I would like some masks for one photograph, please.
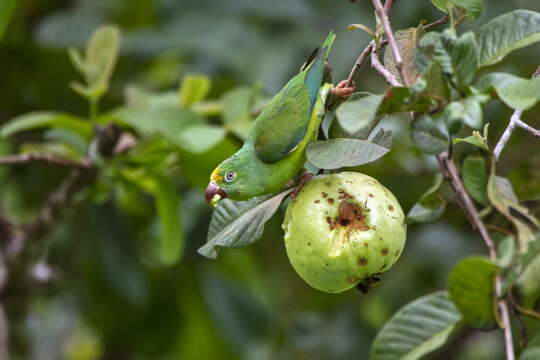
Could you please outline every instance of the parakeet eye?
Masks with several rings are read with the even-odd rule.
[[[232,182],[236,177],[236,173],[234,172],[227,172],[225,176],[225,180],[228,182]]]

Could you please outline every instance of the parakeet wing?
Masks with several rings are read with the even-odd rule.
[[[253,139],[257,156],[263,161],[270,163],[281,160],[296,148],[306,135],[313,108],[315,104],[322,81],[326,57],[335,38],[332,32],[328,37],[316,56],[311,56],[303,71],[293,78],[287,84],[267,105],[258,117],[253,132]]]
[[[263,161],[269,163],[279,161],[293,151],[296,147],[303,139],[305,135],[309,124],[310,112],[310,101],[308,92],[304,85],[303,77],[306,75],[301,73],[287,84],[267,105],[257,119],[254,130],[254,143],[257,156]]]

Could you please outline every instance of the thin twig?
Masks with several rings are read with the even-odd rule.
[[[387,82],[393,86],[399,87],[402,86],[401,82],[385,67],[382,65],[379,59],[379,50],[376,48],[374,48],[371,53],[371,63],[374,68],[384,77]]]
[[[434,22],[424,25],[423,28],[424,30],[428,30],[434,27],[445,24],[447,23],[449,19],[448,16],[446,16]]]
[[[372,49],[374,45],[374,41],[371,41],[368,45],[361,53],[357,59],[347,79],[347,87],[351,86],[353,84],[354,78],[356,74],[359,70],[363,64],[365,60],[372,50]]]
[[[509,298],[512,305],[515,310],[525,315],[536,319],[540,319],[540,313],[536,312],[536,311],[524,308],[520,306],[514,298],[513,294],[509,291]]]
[[[401,81],[405,86],[409,86],[410,84],[404,70],[402,57],[389,21],[388,18],[388,13],[392,6],[393,1],[387,0],[385,7],[383,7],[380,0],[371,0],[374,6],[383,27],[394,57],[396,67],[401,77]]]
[[[89,162],[85,160],[81,161],[76,161],[50,155],[46,154],[28,153],[26,154],[20,154],[12,155],[0,156],[0,165],[20,165],[27,164],[33,162],[42,162],[54,165],[58,165],[76,168],[81,168],[86,169],[90,168]]]

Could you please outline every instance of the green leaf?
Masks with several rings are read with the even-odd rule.
[[[497,247],[497,261],[498,265],[502,268],[507,268],[511,266],[513,262],[516,251],[515,247],[515,239],[511,236],[507,236],[500,240]]]
[[[187,127],[184,131],[178,134],[178,138],[184,143],[181,147],[193,153],[202,153],[212,148],[224,139],[226,132],[224,128],[212,125],[201,124]]]
[[[85,64],[84,68],[87,85],[91,88],[98,86],[107,85],[111,76],[118,57],[120,45],[120,32],[118,28],[114,26],[104,26],[97,29],[92,35],[87,45],[85,53]]]
[[[42,128],[61,128],[70,130],[89,140],[93,133],[92,126],[87,122],[77,117],[68,114],[52,112],[39,111],[41,112],[31,112],[16,117],[4,124],[0,129],[0,136],[5,137],[12,135],[19,132],[24,131]]]
[[[283,200],[292,190],[291,189],[273,196],[264,196],[258,197],[245,201],[235,201],[228,199],[222,200],[214,212],[211,220],[207,239],[207,243],[198,250],[199,254],[212,259],[218,258],[217,248],[222,247],[240,247],[248,245],[258,240],[263,232],[265,223],[269,220],[276,211]]]
[[[358,134],[360,131],[367,138],[369,134],[378,121],[378,119],[376,119],[379,107],[383,99],[382,95],[369,94],[364,96],[354,98],[339,105],[336,111],[336,116],[340,126],[349,134]]]
[[[183,253],[185,240],[179,216],[180,212],[180,196],[177,192],[171,180],[165,177],[158,177],[156,182],[156,186],[153,192],[156,201],[157,215],[159,219],[160,229],[160,235],[157,254],[160,261],[166,265],[172,265],[180,259]]]
[[[488,147],[487,143],[489,124],[484,125],[484,133],[483,137],[478,131],[473,131],[473,135],[465,138],[457,138],[453,140],[453,143],[456,144],[461,142],[465,142],[485,150],[489,151],[489,147]]]
[[[467,14],[467,20],[472,22],[476,20],[482,13],[483,9],[483,0],[431,0],[432,3],[440,10],[446,13],[448,12],[448,4],[454,4],[464,8]]]
[[[468,15],[466,9],[458,5],[456,5],[452,3],[448,3],[447,6],[447,11],[449,19],[450,27],[455,28],[462,24],[463,22],[467,20]]]
[[[468,32],[458,37],[455,43],[451,45],[450,54],[454,77],[456,84],[459,89],[464,89],[473,81],[477,71],[478,63],[477,47],[474,33]]]
[[[182,108],[171,107],[149,108],[130,107],[115,112],[115,116],[136,129],[143,134],[150,135],[157,133],[163,136],[172,143],[189,152],[196,153],[201,153],[208,150],[217,144],[224,138],[225,134],[224,129],[218,126],[206,124],[204,118],[190,110]]]
[[[477,155],[471,155],[466,157],[463,164],[463,180],[466,189],[473,199],[483,205],[487,205],[489,201],[487,195],[488,171],[486,162],[483,156]]]
[[[365,140],[351,138],[347,139],[343,138],[324,141],[315,141],[308,144],[306,154],[309,162],[321,169],[336,169],[344,167],[353,167],[363,165],[374,161],[382,157],[390,151],[391,143],[391,133],[385,132],[387,134],[384,138],[383,142],[375,142],[383,139]]]
[[[417,59],[420,69],[425,70],[431,62],[440,62],[443,73],[450,77],[454,85],[461,91],[465,91],[476,75],[477,67],[477,48],[474,34],[469,32],[457,37],[454,29],[448,29],[441,33],[429,33],[420,40],[419,45],[420,52],[417,55]]]
[[[453,303],[449,300],[447,292],[437,292],[420,298],[406,305],[393,316],[378,333],[372,344],[369,360],[416,360],[437,349],[445,344],[453,333],[460,325],[461,316]]]
[[[435,155],[447,150],[449,145],[449,142],[447,132],[442,121],[440,121],[427,115],[421,115],[413,120],[411,127],[411,137],[413,142],[423,151],[429,154]]]
[[[251,112],[252,108],[255,104],[258,98],[258,88],[239,87],[231,90],[224,95],[221,100],[223,109],[223,119],[224,127],[242,139],[246,139],[254,124]]]
[[[520,254],[517,264],[516,263],[511,271],[515,272],[517,283],[519,287],[520,293],[526,297],[526,301],[531,304],[535,303],[540,293],[540,235],[537,234],[534,240],[529,242],[526,250]]]
[[[520,250],[522,252],[526,251],[529,242],[535,237],[534,233],[540,228],[537,220],[530,214],[530,210],[520,205],[514,194],[511,183],[507,179],[497,176],[495,172],[495,166],[493,158],[490,165],[490,176],[488,181],[487,194],[491,204],[513,224],[517,232],[517,236]]]
[[[395,38],[402,57],[403,69],[409,81],[414,82],[419,76],[416,65],[415,55],[418,42],[425,33],[422,27],[417,28],[413,27],[402,30],[395,31]],[[399,79],[400,75],[395,63],[391,48],[388,45],[385,50],[383,60],[384,60],[384,64],[387,68],[395,77]]]
[[[481,27],[477,35],[478,46],[479,50],[479,58],[478,62],[480,67],[492,65],[500,61],[507,55],[513,51],[532,44],[540,40],[540,13],[528,10],[515,10],[493,19]]]
[[[2,39],[7,28],[9,24],[13,14],[16,8],[17,0],[2,0],[0,3],[0,43]]]
[[[222,97],[223,109],[224,113],[223,120],[225,124],[229,124],[248,114],[256,99],[257,92],[255,88],[239,87],[229,91]]]
[[[522,78],[506,73],[490,73],[481,78],[475,86],[482,92],[494,91],[505,104],[514,109],[527,110],[536,104],[540,99],[540,77],[536,77],[533,79],[528,79]]]
[[[491,328],[496,324],[496,320],[494,311],[495,307],[495,297],[494,293],[495,277],[499,270],[499,267],[488,259],[480,256],[473,256],[462,260],[453,268],[449,276],[448,285],[449,296],[461,313],[462,313],[464,322],[475,328],[486,330]]]
[[[74,48],[69,48],[68,51],[69,58],[71,62],[74,67],[80,74],[84,76],[86,71],[86,65],[81,53],[78,49]]]
[[[188,74],[183,77],[179,92],[179,99],[180,105],[184,106],[189,107],[205,99],[209,92],[210,91],[211,83],[210,79],[208,77],[199,75]]]
[[[537,333],[533,338],[528,344],[527,346],[521,354],[519,358],[519,360],[533,360],[540,359],[540,333]]]
[[[439,195],[439,190],[443,182],[443,177],[440,173],[436,174],[433,186],[422,195],[419,200],[411,209],[407,215],[408,222],[427,223],[432,222],[439,218],[443,214],[446,207],[446,200]]]
[[[377,36],[373,30],[367,26],[363,24],[352,24],[347,27],[347,29],[350,31],[358,30],[362,30],[368,34],[372,39],[376,39]]]

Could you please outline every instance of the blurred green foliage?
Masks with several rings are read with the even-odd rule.
[[[0,124],[26,112],[47,111],[46,120],[81,124],[115,122],[142,135],[136,148],[113,159],[97,159],[101,170],[95,184],[80,194],[82,199],[59,220],[45,237],[27,244],[25,259],[33,270],[17,269],[23,282],[11,285],[1,298],[10,324],[13,359],[43,359],[366,359],[374,334],[398,308],[417,297],[445,287],[451,267],[465,255],[483,253],[483,246],[457,207],[449,205],[446,217],[431,225],[409,226],[408,244],[398,264],[386,274],[377,290],[365,297],[354,291],[338,296],[318,292],[300,280],[288,262],[283,247],[280,217],[271,219],[260,242],[245,249],[224,250],[215,262],[201,257],[195,251],[205,242],[211,210],[204,204],[203,193],[211,169],[240,146],[256,110],[296,72],[311,49],[333,28],[339,36],[330,60],[334,68],[334,81],[343,78],[370,37],[362,32],[347,32],[346,25],[371,22],[369,2],[286,0],[260,1],[238,0],[200,1],[158,0],[82,0],[72,1],[35,0],[19,3],[0,47]],[[407,118],[394,116],[384,120],[385,127],[394,130],[393,150],[378,162],[359,168],[391,189],[407,212],[430,185],[437,165],[410,144]],[[113,23],[122,33],[121,53],[106,93],[101,94],[98,109],[70,89],[70,83],[80,78],[68,55],[67,48],[83,48],[92,32],[101,25]],[[0,210],[15,222],[31,222],[48,196],[67,177],[68,169],[35,163],[29,166],[0,167]],[[34,125],[34,129],[0,141],[0,154],[24,151],[58,153],[77,161],[90,144],[84,130],[75,133],[70,125],[45,131]],[[540,152],[531,153],[531,136],[517,131],[508,146],[497,170],[511,180],[519,199],[540,198]],[[497,333],[476,333],[454,347],[432,357],[438,359],[452,357],[472,360],[501,359],[502,346]],[[441,14],[428,2],[400,0],[392,15],[395,30],[417,25],[420,19],[436,20]],[[538,44],[506,58],[497,68],[526,78],[538,67]],[[518,8],[540,10],[537,0],[486,1],[486,10],[474,28],[501,13]],[[483,114],[496,138],[506,125],[511,110],[492,102]],[[367,67],[358,74],[357,83],[361,91],[381,91],[386,84]],[[525,120],[539,128],[539,105],[527,112]],[[172,126],[167,117],[182,118],[184,123]],[[85,87],[95,85],[92,81],[87,75]],[[92,60],[75,54],[71,58]],[[223,120],[226,129],[217,126]]]

